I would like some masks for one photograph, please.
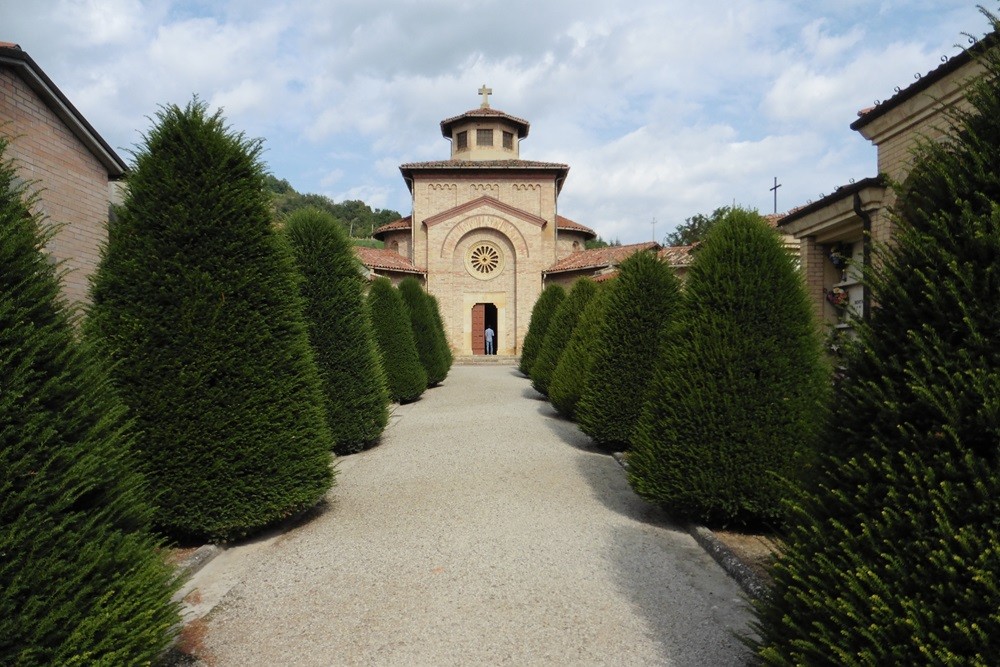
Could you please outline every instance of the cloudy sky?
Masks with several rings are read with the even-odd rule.
[[[875,175],[875,148],[848,127],[860,109],[889,96],[958,51],[966,33],[982,35],[989,25],[970,0],[696,0],[265,0],[0,0],[0,40],[19,43],[126,161],[160,104],[185,104],[195,95],[223,111],[233,128],[264,139],[269,169],[298,189],[410,213],[409,195],[397,167],[404,162],[447,159],[450,145],[439,133],[439,121],[479,106],[478,87],[492,86],[491,106],[530,121],[532,130],[520,149],[522,158],[569,163],[570,174],[559,201],[559,212],[625,243],[662,237],[684,219],[733,202],[771,213],[773,177],[779,179],[778,210],[804,204],[851,180]]]

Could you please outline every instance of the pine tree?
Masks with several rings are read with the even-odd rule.
[[[79,344],[71,320],[60,299],[58,278],[42,249],[51,238],[40,231],[41,220],[30,212],[32,201],[19,181],[14,164],[4,159],[8,141],[0,138],[0,391],[0,665],[82,664],[115,665],[148,663],[167,647],[179,619],[176,605],[169,600],[176,586],[149,529],[148,487],[136,470],[134,429],[88,349]]]
[[[378,278],[371,285],[368,298],[375,335],[387,375],[390,398],[403,404],[417,400],[427,387],[427,375],[420,361],[405,305],[398,289],[386,278]]]
[[[591,299],[596,295],[598,285],[588,278],[582,278],[577,280],[569,294],[559,305],[550,321],[539,353],[531,367],[531,378],[533,389],[547,396],[549,383],[561,356],[570,340],[579,318]]]
[[[846,376],[837,391],[823,459],[815,483],[794,503],[786,550],[775,566],[772,598],[758,606],[758,656],[768,664],[995,664],[1000,651],[1000,351],[1000,169],[1000,55],[995,51],[1000,24],[990,15],[994,31],[978,54],[986,73],[966,92],[972,110],[954,113],[949,142],[924,141],[916,152],[913,170],[899,191],[893,244],[876,249],[873,269],[865,273],[875,306],[867,322],[856,322],[857,343],[848,350]]]
[[[613,284],[601,283],[597,293],[591,300],[582,314],[570,340],[554,371],[548,389],[548,398],[559,413],[568,419],[575,419],[577,405],[590,376],[596,352],[598,333],[605,318],[610,294],[614,288]]]
[[[688,273],[681,308],[668,326],[647,401],[635,434],[629,462],[629,480],[639,494],[660,504],[673,516],[716,524],[755,525],[780,518],[782,500],[788,496],[789,481],[811,457],[822,422],[829,381],[814,317],[799,271],[774,230],[755,212],[735,209],[710,230]]]
[[[290,245],[302,278],[300,285],[310,337],[324,392],[327,421],[333,438],[335,452],[342,455],[360,451],[376,441],[387,424],[389,395],[363,292],[363,281],[355,255],[345,232],[333,216],[323,211],[308,208],[298,210],[289,215],[284,227],[284,234]]]
[[[420,284],[415,278],[407,277],[400,282],[398,289],[405,305],[411,326],[419,358],[427,376],[427,386],[435,386],[444,380],[449,370],[449,363],[441,343],[441,337],[431,309],[432,307],[429,297]]]
[[[628,448],[642,409],[662,338],[664,329],[674,315],[679,303],[679,283],[670,267],[652,252],[638,252],[620,264],[618,276],[614,280],[605,317],[596,335],[595,357],[577,409],[581,430],[606,449],[623,450]]]
[[[522,344],[518,369],[529,378],[531,368],[540,350],[551,319],[559,305],[566,296],[565,290],[561,285],[553,284],[545,288],[533,307],[529,327]]]
[[[315,504],[332,484],[331,454],[332,442],[324,416],[322,390],[309,342],[292,257],[272,226],[259,144],[227,128],[220,112],[210,115],[197,99],[183,109],[172,105],[159,110],[155,123],[136,152],[125,201],[109,231],[109,241],[93,283],[93,307],[88,323],[90,334],[111,362],[114,383],[136,417],[142,437],[143,468],[158,494],[155,521],[161,529],[178,538],[226,540],[247,535]]]

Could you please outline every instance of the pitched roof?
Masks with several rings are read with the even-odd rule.
[[[670,246],[662,247],[657,255],[671,267],[682,267],[689,266],[693,260],[692,250],[699,244],[695,244],[679,246]]]
[[[822,209],[834,202],[857,193],[869,187],[886,187],[886,179],[882,176],[866,178],[846,185],[837,187],[832,193],[820,199],[799,207],[794,208],[785,214],[780,216],[776,223],[778,229],[793,221],[804,217],[815,211]]]
[[[530,128],[530,123],[526,120],[511,115],[499,110],[487,107],[480,107],[441,121],[441,127],[442,135],[447,138],[451,138],[451,129],[453,125],[460,121],[481,118],[500,118],[507,121],[517,127],[519,139],[527,136]]]
[[[412,227],[412,220],[411,216],[407,216],[383,225],[375,229],[372,234],[374,236],[386,232],[398,230],[411,229]]]
[[[535,170],[563,170],[568,171],[568,165],[561,163],[556,163],[515,159],[509,160],[444,160],[408,163],[399,166],[401,171],[418,169],[422,170],[441,169],[439,170],[462,169]]]
[[[898,89],[893,96],[873,106],[858,111],[859,118],[850,125],[851,129],[858,130],[898,106],[903,102],[914,97],[948,75],[956,71],[974,59],[977,54],[1000,43],[1000,34],[994,31],[988,34],[967,49],[963,49],[959,54],[945,60],[938,67],[923,75],[919,75],[917,81],[902,89]]]
[[[28,85],[63,122],[80,142],[102,163],[110,178],[115,179],[122,177],[127,169],[127,165],[84,117],[30,56],[16,44],[8,42],[0,42],[0,66],[13,68]]]
[[[661,246],[652,240],[643,243],[619,246],[611,246],[580,251],[574,253],[560,260],[544,272],[553,273],[591,269],[610,266],[618,264],[626,259],[636,252],[650,249],[659,251]]]
[[[361,246],[354,246],[354,252],[363,265],[371,269],[378,269],[401,272],[421,274],[426,273],[419,269],[408,259],[394,251],[382,248],[372,248]]]
[[[597,236],[596,232],[592,229],[563,216],[557,214],[556,222],[557,229],[563,229],[582,232],[591,236],[592,238]]]
[[[590,278],[593,282],[598,283],[606,282],[618,276],[620,272],[616,269],[610,271],[604,272]]]

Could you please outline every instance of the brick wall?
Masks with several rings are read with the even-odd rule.
[[[46,223],[59,230],[46,247],[64,272],[63,291],[68,303],[81,304],[88,300],[89,277],[97,267],[101,245],[105,242],[110,192],[107,170],[46,105],[40,97],[12,70],[0,67],[0,131],[11,140],[8,156],[15,159],[18,172],[24,180],[32,182],[32,189],[38,192],[37,211],[47,218]]]

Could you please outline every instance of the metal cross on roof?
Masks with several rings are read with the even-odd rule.
[[[484,98],[481,104],[481,108],[489,108],[489,95],[493,94],[493,91],[484,84],[479,90],[478,93]]]
[[[777,212],[777,189],[781,187],[782,184],[779,184],[776,177],[774,177],[774,186],[770,189],[774,194],[774,214],[778,213]]]

